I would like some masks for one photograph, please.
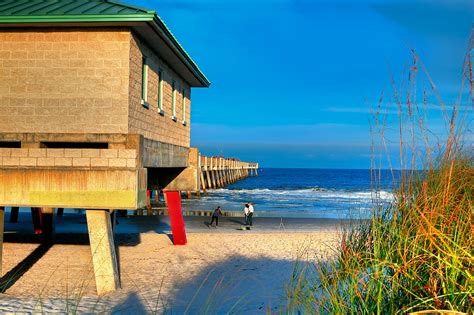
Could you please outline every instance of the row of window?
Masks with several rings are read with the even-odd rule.
[[[147,58],[143,56],[142,63],[142,96],[142,104],[148,109],[148,68]],[[163,70],[159,69],[157,74],[158,76],[158,109],[160,114],[164,114],[163,103]],[[171,86],[172,84],[172,119],[177,122],[176,111],[176,101],[177,85],[175,80],[173,80]],[[183,87],[181,91],[182,93],[182,121],[183,125],[186,125],[186,89]]]

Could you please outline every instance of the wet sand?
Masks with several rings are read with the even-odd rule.
[[[66,215],[58,219],[56,242],[51,246],[39,245],[31,233],[32,229],[29,215],[21,212],[19,224],[6,224],[3,273],[18,273],[18,264],[27,266],[20,271],[24,274],[8,287],[5,294],[0,295],[0,312],[71,312],[77,309],[80,313],[128,313],[141,314],[153,312],[171,313],[222,313],[231,309],[238,313],[264,313],[269,310],[276,311],[285,299],[285,287],[288,283],[296,261],[322,259],[333,255],[338,237],[338,229],[344,222],[336,220],[312,219],[283,219],[283,225],[280,218],[254,218],[254,225],[250,231],[239,230],[244,218],[221,218],[217,228],[207,226],[208,217],[185,217],[188,242],[185,246],[175,246],[171,243],[169,220],[165,217],[141,217],[119,218],[116,234],[122,289],[102,297],[96,297],[85,215]],[[35,258],[25,264],[24,259],[31,256]],[[14,230],[23,232],[18,235]]]

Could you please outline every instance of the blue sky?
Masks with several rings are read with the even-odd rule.
[[[370,164],[370,106],[375,104],[382,90],[390,90],[390,77],[399,78],[403,70],[412,61],[409,48],[415,48],[429,71],[442,95],[449,103],[459,91],[462,74],[462,65],[474,19],[474,5],[472,1],[436,0],[387,1],[301,0],[128,0],[135,4],[154,9],[213,83],[210,89],[194,89],[192,93],[192,145],[200,148],[203,154],[233,156],[248,161],[258,161],[264,167],[368,168]],[[441,112],[435,109],[430,123],[433,129],[442,130],[441,119],[434,117]]]

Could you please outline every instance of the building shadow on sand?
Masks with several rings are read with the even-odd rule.
[[[0,293],[4,293],[9,289],[44,256],[45,256],[54,245],[89,245],[89,238],[85,213],[64,214],[55,218],[56,222],[56,232],[53,240],[45,241],[41,235],[33,233],[33,226],[30,213],[24,211],[19,213],[18,221],[13,223],[5,219],[5,230],[3,242],[8,243],[17,243],[38,244],[38,247],[21,260],[0,278]],[[114,232],[115,246],[119,271],[120,269],[120,247],[125,246],[136,246],[141,243],[140,233],[153,232],[159,234],[165,234],[172,240],[169,223],[157,216],[152,216],[148,217],[141,217],[119,218]]]
[[[207,267],[195,276],[176,285],[176,289],[169,298],[170,313],[179,314],[216,314],[233,313],[237,314],[272,313],[278,313],[286,303],[286,289],[290,282],[295,265],[295,261],[285,260],[278,260],[266,258],[256,259],[250,259],[243,256],[233,256],[218,264],[214,264]]]
[[[103,309],[106,313],[115,314],[248,314],[284,313],[287,301],[286,289],[290,282],[295,263],[294,261],[262,258],[263,259],[251,259],[241,256],[233,256],[218,264],[210,265],[194,276],[180,283],[173,283],[173,287],[169,288],[171,293],[164,296],[160,293],[160,289],[156,287],[144,287],[130,292],[118,302],[111,296],[112,300],[104,299],[101,303],[115,306]],[[78,309],[88,311],[83,306]]]

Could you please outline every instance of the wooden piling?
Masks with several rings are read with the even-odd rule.
[[[256,171],[258,167],[258,163],[250,163],[238,161],[234,159],[229,159],[218,157],[212,157],[200,156],[200,173],[197,175],[200,180],[199,191],[205,192],[209,189],[215,189],[225,187],[225,186],[236,182],[249,176],[253,176],[257,174]]]
[[[215,171],[214,172],[215,163],[214,158],[211,158],[211,165],[210,163],[211,171],[210,169],[212,184],[212,188],[216,189],[217,188],[216,184]]]
[[[219,158],[219,164],[218,162],[219,168],[219,183],[221,188],[225,186],[223,178],[223,159],[221,158]]]
[[[204,172],[203,170],[199,170],[200,174],[200,177],[201,189],[205,194],[206,192],[206,183],[204,177]]]

